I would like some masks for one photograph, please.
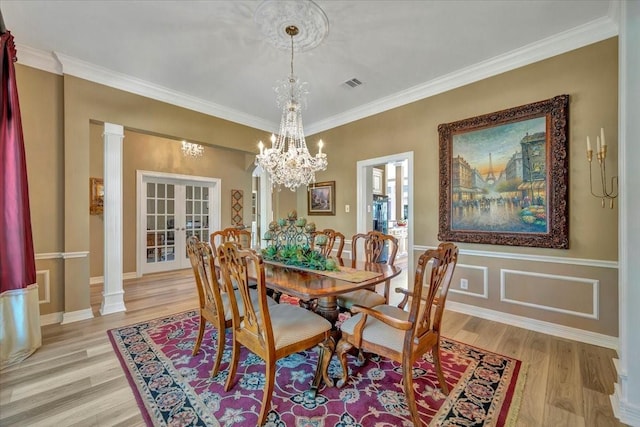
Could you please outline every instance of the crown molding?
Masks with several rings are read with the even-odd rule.
[[[24,65],[59,75],[62,75],[62,65],[55,57],[52,52],[47,52],[17,43],[16,45],[18,64]]]
[[[305,129],[309,135],[333,128],[426,98],[515,69],[595,43],[618,35],[618,2],[614,0],[610,2],[608,15],[590,22],[496,57],[473,65],[389,96],[338,114],[323,120],[306,125]]]
[[[542,60],[618,35],[619,1],[611,0],[607,16],[606,16],[524,47],[456,71],[452,73],[397,93],[305,126],[306,133],[310,135],[339,126],[429,97]],[[67,74],[118,89],[269,132],[276,127],[276,123],[188,95],[86,62],[58,52],[47,52],[18,44],[18,63],[57,74]]]
[[[118,89],[188,109],[259,129],[269,131],[275,127],[272,122],[189,95],[158,85],[120,73],[119,73],[57,52],[53,52],[62,66],[63,73],[67,74]]]

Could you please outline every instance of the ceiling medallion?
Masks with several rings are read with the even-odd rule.
[[[279,49],[286,50],[292,49],[290,36],[285,29],[291,26],[296,27],[299,31],[294,40],[294,45],[296,52],[302,52],[313,49],[321,43],[327,35],[329,30],[329,21],[323,10],[311,0],[296,1],[266,0],[259,5],[254,14],[254,20],[266,40]]]

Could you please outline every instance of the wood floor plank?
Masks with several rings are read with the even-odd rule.
[[[149,275],[124,282],[126,312],[101,316],[99,312],[101,301],[102,285],[91,285],[91,301],[95,318],[63,325],[49,325],[42,328],[43,346],[27,360],[0,372],[0,426],[93,427],[97,426],[136,427],[145,425],[133,394],[107,336],[107,330],[195,309],[197,305],[197,293],[190,269],[174,272]],[[613,415],[608,396],[617,378],[611,367],[612,350],[561,339],[447,310],[443,318],[442,334],[453,339],[503,354],[516,356],[529,366],[517,425],[529,427],[566,426],[608,427],[621,425]],[[406,286],[406,274],[403,279],[392,283],[391,288]]]
[[[618,427],[622,425],[614,416],[610,403],[608,394],[601,393],[586,387],[583,389],[583,393],[585,412],[585,423],[587,426],[608,427]]]
[[[615,374],[615,368],[610,354],[608,358],[605,353],[601,351],[594,351],[594,346],[589,345],[582,343],[578,343],[582,383],[584,387],[597,392],[605,394],[612,394],[614,390],[611,383],[606,380]]]
[[[527,365],[527,378],[525,388],[526,395],[533,396],[542,396],[546,394],[548,374],[548,370],[550,359],[549,349],[550,341],[549,336],[531,331],[527,331],[522,345],[522,351],[518,357]],[[544,399],[535,399],[530,398],[522,399],[519,414],[517,426],[540,426],[545,413],[545,403]]]
[[[548,407],[554,407],[578,416],[582,418],[583,414],[582,382],[580,378],[580,368],[578,364],[577,343],[566,340],[558,339],[552,339],[551,350],[552,363],[549,366],[549,370],[546,401]]]
[[[545,405],[545,414],[541,424],[543,426],[552,426],[575,427],[599,427],[597,426],[587,426],[583,417],[579,416],[574,413],[552,405]]]

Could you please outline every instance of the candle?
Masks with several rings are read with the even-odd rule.
[[[319,140],[318,147],[319,147],[319,151],[318,154],[322,154],[323,142],[322,140]]]
[[[604,131],[602,127],[601,129],[601,144],[603,151],[604,149],[606,144],[605,142]]]
[[[593,151],[592,150],[589,137],[588,135],[586,139],[587,143],[587,152]]]
[[[264,154],[263,153],[264,145],[262,141],[260,139],[258,146],[260,151],[260,155]]]
[[[601,137],[597,136],[597,141],[596,139],[597,145],[596,143],[597,153],[600,154],[601,150],[601,145],[600,138]]]
[[[276,138],[274,134],[273,133],[270,138],[272,145],[273,146],[274,142],[275,144]]]

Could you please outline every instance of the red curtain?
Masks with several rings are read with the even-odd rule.
[[[12,35],[7,31],[1,35],[0,70],[0,216],[0,293],[11,290],[22,289],[36,282],[36,277],[29,202],[25,152],[15,72],[16,51]]]

